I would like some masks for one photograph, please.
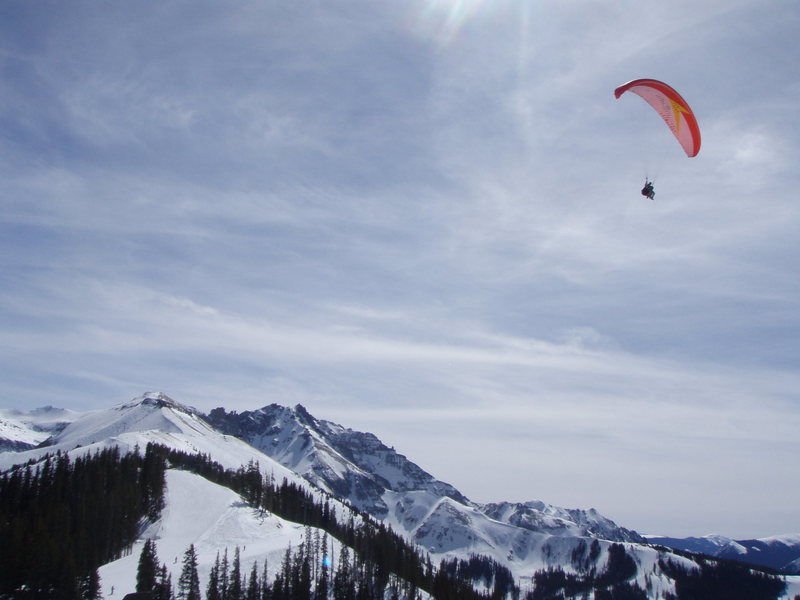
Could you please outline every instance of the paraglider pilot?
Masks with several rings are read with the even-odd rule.
[[[645,184],[641,191],[642,195],[647,197],[652,200],[654,200],[655,192],[654,194],[653,182],[646,180]]]

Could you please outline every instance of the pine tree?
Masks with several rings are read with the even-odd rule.
[[[231,568],[229,584],[227,595],[227,600],[243,600],[242,595],[242,579],[240,561],[240,550],[238,545],[235,550],[233,562]]]
[[[258,578],[257,563],[254,561],[250,574],[246,593],[245,600],[259,600],[260,593],[259,586]]]
[[[166,564],[162,564],[158,571],[158,575],[156,585],[153,591],[153,600],[173,600],[172,582],[171,575],[167,569]]]
[[[272,596],[272,587],[269,582],[268,575],[268,562],[265,556],[260,586],[261,593],[260,600],[271,600]]]
[[[221,600],[222,595],[220,591],[220,559],[219,552],[217,552],[215,561],[210,571],[206,594],[206,600]]]
[[[219,580],[220,600],[228,600],[229,576],[228,570],[229,568],[228,553],[227,546],[224,551],[222,560],[219,571]]]
[[[146,448],[140,475],[140,488],[144,494],[143,502],[146,515],[151,520],[157,519],[165,504],[165,497],[166,481],[165,476],[166,464],[164,456],[158,450],[158,446],[150,441]]]
[[[330,562],[330,558],[328,555],[327,538],[327,534],[322,537],[321,555],[322,557],[320,569],[320,574],[316,585],[315,600],[327,600],[329,587],[329,578],[328,567]]]
[[[136,591],[139,592],[150,592],[156,587],[156,577],[158,569],[158,562],[155,543],[149,539],[146,540],[141,552],[138,565]]]
[[[291,567],[292,561],[292,550],[290,545],[286,550],[282,564],[280,576],[276,581],[274,592],[277,598],[288,599],[292,597],[292,591],[291,587],[292,577],[292,571]]]
[[[198,564],[196,552],[193,543],[184,554],[182,570],[178,583],[178,594],[177,596],[179,600],[201,600],[199,580],[197,569]]]
[[[340,552],[339,564],[333,579],[333,596],[334,600],[355,600],[355,589],[349,557],[349,550],[345,545]]]
[[[292,600],[310,600],[311,589],[310,570],[305,544],[301,544],[291,561],[291,590]]]

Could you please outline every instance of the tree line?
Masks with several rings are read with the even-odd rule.
[[[377,590],[369,591],[361,574],[367,565],[355,558],[348,547],[343,547],[339,553],[337,567],[333,569],[332,552],[326,533],[320,540],[319,531],[306,528],[306,540],[297,548],[287,548],[276,575],[271,575],[266,558],[260,565],[256,560],[247,568],[242,563],[238,546],[230,557],[227,547],[222,553],[218,552],[205,586],[201,586],[197,570],[197,554],[193,544],[185,551],[176,590],[172,589],[171,579],[164,564],[159,567],[155,543],[149,540],[145,542],[140,558],[137,574],[137,592],[147,592],[153,600],[217,600],[357,600],[377,598]],[[392,575],[387,580],[386,593],[380,596],[381,600],[416,600],[419,596],[413,585]]]

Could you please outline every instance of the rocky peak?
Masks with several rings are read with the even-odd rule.
[[[207,418],[211,424],[225,433],[237,436],[323,488],[346,499],[360,509],[380,518],[385,516],[387,509],[382,496],[388,491],[403,492],[415,490],[429,490],[439,496],[448,496],[465,503],[469,501],[450,485],[439,481],[403,456],[385,445],[373,434],[353,430],[331,422],[317,419],[300,403],[293,408],[273,404],[252,412],[230,413],[221,408],[214,409]]]
[[[174,400],[162,392],[146,392],[146,393],[121,406],[120,409],[128,409],[139,405],[147,407],[168,408],[189,414],[198,414],[197,410],[191,407],[182,404]]]

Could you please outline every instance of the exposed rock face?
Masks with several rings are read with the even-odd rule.
[[[449,497],[468,504],[467,499],[452,486],[436,479],[403,456],[385,445],[374,434],[358,432],[324,420],[317,420],[301,405],[291,408],[273,404],[258,410],[240,413],[228,412],[221,408],[214,409],[207,417],[208,422],[222,432],[239,437],[322,488],[349,502],[359,509],[381,519],[387,516],[389,508],[383,496],[387,491],[400,492],[427,490],[438,496]]]
[[[645,542],[636,532],[618,526],[594,510],[563,509],[540,502],[487,504],[482,506],[472,502],[451,485],[438,480],[402,455],[385,445],[373,434],[356,431],[328,421],[315,419],[301,404],[291,408],[273,404],[257,410],[235,413],[217,407],[205,418],[222,432],[239,437],[313,483],[377,518],[387,520],[413,536],[422,546],[445,547],[444,539],[428,539],[433,526],[456,528],[449,534],[466,543],[473,539],[486,538],[489,545],[496,542],[478,532],[463,531],[456,536],[455,530],[476,527],[488,519],[503,525],[555,536],[590,537],[619,542]],[[443,523],[442,515],[452,515],[448,523]],[[439,502],[446,499],[454,502]]]

